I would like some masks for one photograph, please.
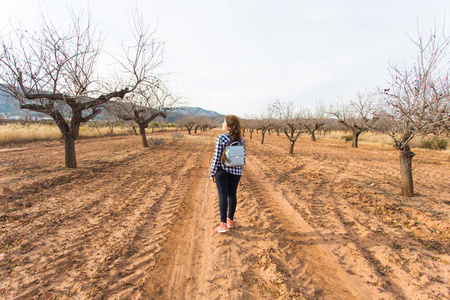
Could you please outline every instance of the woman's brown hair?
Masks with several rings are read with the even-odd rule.
[[[225,121],[228,128],[228,133],[230,134],[231,138],[230,142],[227,145],[227,146],[231,144],[236,141],[241,142],[241,127],[239,118],[234,115],[228,115],[225,117]],[[225,152],[225,148],[222,154],[221,158],[221,162],[224,163],[226,162]]]

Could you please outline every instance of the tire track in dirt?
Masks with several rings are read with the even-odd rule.
[[[381,263],[368,249],[380,243],[380,239],[367,239],[371,234],[373,230],[383,230],[381,224],[366,217],[364,212],[351,210],[346,201],[341,197],[339,188],[343,181],[347,183],[352,180],[341,176],[348,167],[340,163],[332,162],[325,167],[318,161],[313,171],[309,167],[303,168],[301,172],[302,176],[295,176],[295,181],[288,180],[279,185],[286,199],[295,210],[301,215],[306,216],[309,223],[320,228],[319,232],[326,242],[326,247],[337,259],[342,268],[361,285],[366,285],[372,297],[394,299],[398,297],[403,297],[401,288],[396,285],[388,275],[385,263]],[[364,219],[368,221],[364,226],[360,226],[362,238],[352,230],[358,224],[358,220]],[[292,162],[294,166],[297,158],[291,157]],[[302,161],[308,161],[308,157],[302,157]],[[360,270],[357,274],[352,270]],[[358,217],[353,220],[356,212]],[[396,237],[393,232],[391,237]],[[261,166],[262,169],[268,166]],[[294,171],[289,172],[294,175]],[[388,228],[385,232],[389,232]]]
[[[311,149],[302,149],[301,155],[290,156],[282,154],[278,146],[269,147],[279,155],[264,151],[265,146],[254,145],[253,151],[258,153],[258,158],[269,161],[269,165],[261,165],[264,174],[274,178],[291,204],[327,242],[327,247],[337,258],[341,266],[351,277],[355,277],[371,291],[372,297],[390,299],[404,298],[419,299],[440,299],[440,295],[448,295],[448,290],[444,287],[446,271],[439,275],[427,272],[431,269],[445,270],[445,256],[440,257],[430,251],[424,251],[421,239],[413,235],[408,229],[419,221],[424,220],[422,216],[409,207],[408,201],[396,204],[396,199],[389,193],[371,183],[381,179],[386,181],[386,174],[393,174],[391,160],[381,161],[366,161],[363,157],[371,155],[370,151],[362,150],[352,151],[359,154],[355,158],[343,160],[338,156],[328,161],[314,161],[310,155]],[[387,165],[386,171],[375,172],[378,165],[382,168]],[[279,165],[269,160],[282,161]],[[392,209],[388,215],[383,209]],[[403,219],[396,222],[400,213]],[[296,168],[300,163],[301,169]],[[388,220],[394,221],[391,225]]]
[[[64,208],[62,212],[51,213],[38,219],[38,223],[43,224],[43,230],[38,231],[36,235],[26,242],[34,246],[27,257],[47,260],[49,271],[41,275],[40,284],[33,283],[30,287],[35,287],[27,295],[32,295],[47,290],[47,295],[64,293],[63,288],[68,285],[72,286],[75,290],[78,279],[82,279],[95,285],[96,279],[92,280],[92,277],[101,277],[96,274],[104,271],[105,266],[111,261],[123,245],[122,239],[126,240],[127,230],[125,225],[114,229],[114,225],[123,214],[125,206],[119,200],[114,204],[114,199],[120,195],[119,190],[122,183],[117,181],[119,187],[110,189],[114,185],[110,179],[104,180],[100,177],[106,175],[113,178],[113,173],[124,174],[122,168],[112,168],[99,174],[101,176],[90,178],[98,183],[100,188],[86,196],[82,189],[78,191],[80,194],[79,201],[74,201],[65,195],[74,195],[73,189],[81,184],[77,182],[62,186],[53,191],[52,197],[47,198],[52,202],[56,202],[58,206]],[[70,274],[64,274],[66,269],[76,274],[75,279]],[[123,176],[123,180],[129,182],[131,175]],[[45,212],[45,202],[38,210]],[[133,203],[139,211],[141,203]],[[90,257],[94,261],[85,261],[85,257]],[[70,202],[83,204],[71,206]],[[46,236],[46,241],[42,240],[39,236]],[[129,161],[132,166],[137,162]],[[51,218],[56,219],[52,225]],[[70,294],[72,287],[66,293]],[[62,247],[64,254],[60,253]],[[128,189],[125,194],[132,190]],[[106,252],[107,257],[103,258]],[[44,199],[49,196],[44,195]]]
[[[335,224],[334,231],[339,234],[333,237],[339,246],[334,248],[332,252],[338,257],[340,262],[348,273],[359,276],[362,281],[377,288],[373,293],[388,299],[422,299],[430,297],[428,293],[408,286],[420,287],[420,281],[413,276],[408,265],[408,259],[403,263],[404,256],[407,252],[401,251],[404,247],[421,248],[420,243],[404,232],[395,228],[390,228],[370,212],[358,206],[347,198],[342,193],[342,185],[352,187],[352,184],[348,185],[348,180],[344,174],[336,174],[322,193],[322,197],[317,197],[335,207],[324,217],[330,222]],[[416,265],[420,265],[422,270],[426,268],[426,264],[416,261]],[[364,195],[365,191],[359,190],[358,195]],[[354,270],[358,270],[355,274]]]
[[[199,281],[197,280],[199,268],[196,268],[200,251],[204,244],[204,239],[206,216],[208,210],[203,208],[206,202],[206,195],[210,188],[208,178],[205,171],[210,161],[210,156],[201,154],[211,152],[212,142],[211,140],[197,153],[200,153],[193,162],[191,171],[184,179],[186,183],[182,190],[175,191],[168,198],[178,198],[179,205],[182,209],[174,217],[172,221],[173,227],[166,236],[166,241],[162,246],[164,250],[159,253],[156,258],[158,262],[149,273],[149,279],[144,288],[146,292],[144,296],[150,299],[186,299],[194,298],[198,288],[196,285]]]
[[[296,256],[294,247],[288,242],[272,242],[278,233],[269,215],[260,209],[254,207],[255,197],[248,190],[248,185],[244,181],[240,189],[235,227],[226,234],[219,234],[216,230],[219,218],[217,191],[214,183],[210,182],[208,174],[211,158],[206,155],[195,177],[201,177],[193,182],[186,196],[187,214],[177,222],[158,259],[158,264],[150,277],[154,278],[148,284],[149,296],[159,299],[252,299],[295,298],[299,299],[304,297],[310,280],[304,273],[305,266]],[[255,217],[262,222],[267,219],[267,227],[255,224]],[[262,247],[261,242],[271,245]],[[311,288],[311,293],[316,292]]]
[[[258,160],[253,156],[249,156],[238,193],[238,206],[235,220],[236,228],[232,229],[226,234],[218,234],[215,228],[218,224],[219,217],[216,187],[208,178],[210,158],[206,156],[194,176],[201,177],[190,185],[183,205],[187,207],[186,215],[179,218],[157,258],[158,263],[152,271],[151,279],[147,285],[148,296],[155,299],[310,299],[324,297],[328,299],[357,299],[368,298],[367,291],[357,286],[356,282],[349,278],[333,256],[321,244],[325,242],[290,206],[280,190],[262,174],[256,165]]]
[[[324,177],[326,184],[322,185],[323,189],[317,189],[314,193],[317,200],[308,200],[316,212],[320,210],[321,214],[312,214],[314,221],[319,221],[325,229],[321,234],[333,232],[332,240],[336,242],[336,246],[331,249],[338,259],[340,263],[348,273],[360,277],[361,281],[373,287],[373,295],[393,299],[401,298],[421,299],[435,296],[427,292],[423,291],[419,288],[426,278],[416,270],[426,270],[427,263],[419,261],[415,253],[408,259],[409,253],[406,248],[417,249],[421,248],[419,240],[396,228],[391,228],[375,216],[376,210],[368,210],[360,205],[372,197],[377,197],[377,191],[368,191],[362,187],[366,184],[348,179],[348,170],[345,174],[339,169],[335,175],[330,174]],[[371,178],[369,172],[352,171],[354,178]],[[414,216],[408,215],[410,225],[416,223]],[[354,193],[359,199],[353,200],[349,196]],[[445,293],[445,289],[437,288],[440,292]],[[297,191],[297,195],[304,195],[304,193]],[[415,266],[409,264],[410,259]],[[441,281],[438,275],[437,282]]]
[[[302,188],[294,188],[289,181],[280,185],[283,194],[292,207],[301,215],[306,215],[311,225],[321,226],[320,234],[326,242],[327,249],[334,254],[345,271],[351,275],[355,275],[353,266],[357,270],[364,269],[358,273],[359,281],[366,283],[375,287],[371,292],[376,297],[383,297],[395,298],[395,295],[402,295],[401,289],[392,282],[389,277],[384,277],[386,273],[384,267],[374,256],[369,254],[368,249],[381,241],[366,239],[372,230],[383,230],[380,223],[369,219],[364,212],[357,210],[351,210],[346,201],[341,197],[339,189],[334,188],[341,186],[343,180],[347,182],[347,178],[341,178],[344,171],[341,164],[334,174],[328,174],[328,172],[319,172],[323,168],[319,167],[318,175],[313,182],[297,181],[296,185]],[[353,230],[358,224],[361,230],[357,235]],[[363,226],[361,219],[366,221]],[[386,230],[386,234],[390,231]]]
[[[140,282],[145,281],[145,271],[154,264],[154,255],[158,252],[172,221],[172,217],[178,209],[179,194],[186,188],[186,180],[198,156],[191,157],[182,149],[176,149],[172,155],[159,155],[160,160],[149,163],[148,159],[153,153],[138,153],[124,163],[114,164],[104,169],[92,172],[82,179],[58,186],[47,193],[42,191],[41,198],[22,216],[31,215],[26,221],[18,219],[20,231],[14,238],[20,251],[24,254],[20,262],[13,262],[8,259],[8,253],[3,257],[6,264],[0,267],[9,269],[19,281],[6,283],[6,289],[18,288],[17,283],[21,285],[19,297],[48,297],[77,295],[92,298],[110,295],[126,295],[134,293],[140,288]],[[33,274],[33,263],[37,261],[45,261],[47,265],[44,272]],[[51,211],[47,206],[60,207],[55,211]],[[29,236],[24,237],[23,232],[30,232]],[[164,149],[154,151],[164,153]],[[180,158],[186,156],[186,161]]]
[[[142,296],[142,289],[149,277],[148,272],[155,266],[156,262],[155,256],[161,249],[172,227],[178,212],[186,209],[181,206],[184,192],[188,187],[189,181],[195,165],[197,161],[197,157],[190,157],[185,161],[185,165],[175,172],[178,175],[173,177],[170,183],[167,184],[166,192],[150,207],[140,216],[144,221],[139,227],[135,229],[135,235],[127,248],[139,252],[120,257],[111,268],[115,270],[121,270],[120,279],[117,283],[111,285],[109,288],[112,291],[110,295],[116,297],[138,297]],[[106,289],[111,283],[106,281],[104,285]]]
[[[272,252],[279,252],[278,265],[290,266],[287,270],[291,281],[286,283],[286,290],[291,291],[295,288],[299,289],[306,298],[323,297],[327,299],[359,299],[368,298],[368,291],[360,287],[359,282],[348,277],[335,258],[323,245],[327,243],[317,232],[304,221],[299,213],[293,208],[283,192],[276,183],[266,178],[260,167],[260,161],[254,156],[250,156],[247,168],[248,188],[252,191],[257,202],[264,212],[264,220],[270,220],[268,228],[274,228],[272,237],[278,245]],[[266,221],[257,225],[264,227]]]
[[[132,231],[136,233],[134,237],[130,237],[131,244],[125,247],[131,254],[121,258],[111,266],[111,270],[115,271],[120,270],[118,275],[121,279],[115,284],[109,287],[110,283],[107,281],[103,283],[103,286],[112,290],[110,294],[121,297],[126,296],[138,296],[143,292],[141,289],[147,278],[147,271],[155,265],[155,256],[160,250],[173,223],[173,219],[180,207],[181,196],[187,187],[189,178],[193,167],[198,159],[198,155],[189,157],[185,161],[181,160],[174,160],[172,156],[163,166],[171,166],[164,169],[165,173],[170,175],[170,180],[164,180],[160,182],[152,183],[166,187],[157,195],[152,196],[153,204],[144,211],[137,217],[144,222]],[[117,276],[108,276],[114,278]]]

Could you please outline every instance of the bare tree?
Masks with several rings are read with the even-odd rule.
[[[199,126],[202,131],[202,132],[206,131],[206,130],[214,127],[214,125],[210,117],[202,117],[199,122]]]
[[[256,126],[255,124],[256,124],[255,120],[248,116],[246,116],[246,118],[241,120],[242,126],[242,131],[244,136],[245,130],[247,130],[250,134],[250,139],[252,139],[252,136]]]
[[[436,127],[438,127],[438,133],[440,137],[441,133],[445,132],[446,137],[449,137],[450,133],[450,97],[445,97],[447,98],[443,99],[441,104],[442,108],[441,111],[443,112],[438,115],[439,122],[437,122]],[[450,94],[450,91],[447,92]],[[450,161],[450,157],[449,155],[449,159]]]
[[[142,142],[144,147],[149,147],[146,135],[146,129],[155,118],[159,116],[166,118],[168,113],[175,107],[179,98],[172,95],[168,92],[166,86],[160,82],[147,85],[142,85],[139,89],[132,93],[130,93],[120,101],[110,102],[106,109],[119,118],[126,121],[132,121],[136,123],[139,128],[139,132],[141,136]]]
[[[330,106],[328,113],[336,117],[340,123],[344,125],[347,129],[351,131],[353,135],[352,142],[352,147],[358,147],[358,140],[361,133],[368,131],[374,128],[375,125],[378,120],[378,107],[375,100],[376,92],[358,92],[355,98],[350,103],[337,102]]]
[[[255,125],[257,129],[261,130],[261,136],[262,134],[261,140],[261,144],[264,144],[265,137],[265,133],[271,128],[272,124],[272,111],[269,106],[266,112],[263,112],[258,115],[254,117]]]
[[[193,129],[194,127],[194,133],[197,134],[197,132],[200,128],[201,130],[202,118],[199,116],[197,116],[195,123]]]
[[[325,125],[326,121],[325,115],[326,113],[322,103],[317,102],[314,111],[306,110],[303,111],[302,115],[301,122],[303,126],[308,132],[311,136],[312,141],[316,141],[315,132],[317,131]]]
[[[72,15],[72,22],[65,31],[55,26],[42,15],[42,26],[34,30],[24,30],[16,29],[13,33],[0,37],[1,50],[0,59],[0,80],[4,82],[0,88],[18,101],[20,108],[42,113],[49,115],[55,122],[60,130],[65,143],[65,166],[71,168],[76,168],[75,141],[78,137],[80,124],[93,119],[100,111],[99,106],[113,99],[121,99],[127,94],[133,91],[140,85],[148,81],[152,69],[159,65],[159,48],[149,36],[150,32],[137,32],[135,36],[138,37],[133,51],[126,54],[127,60],[122,62],[123,72],[127,83],[114,89],[105,89],[106,84],[95,79],[98,59],[102,53],[100,47],[101,41],[100,36],[92,25],[89,16],[84,24],[81,16]]]
[[[194,115],[187,115],[181,118],[176,121],[177,124],[181,125],[181,127],[186,127],[187,131],[188,129],[188,134],[191,135],[191,131],[198,122],[199,120],[198,116]]]
[[[280,136],[280,131],[282,130],[283,126],[283,124],[281,120],[274,118],[273,118],[271,122],[272,124],[271,128],[273,128],[277,134],[277,136]]]
[[[300,121],[300,112],[295,109],[293,102],[282,102],[277,100],[270,106],[274,114],[281,122],[282,129],[285,134],[290,141],[290,145],[289,154],[293,154],[294,147],[297,140],[302,131],[302,125]]]
[[[102,109],[101,113],[98,115],[101,120],[102,118],[102,121],[91,121],[91,123],[94,123],[98,131],[98,127],[97,124],[99,124],[109,128],[111,138],[114,134],[114,128],[118,125],[122,125],[122,130],[124,130],[125,126],[125,122],[124,122],[119,118],[115,115],[111,113],[107,110],[106,109]],[[111,102],[106,102],[109,103]]]
[[[448,111],[446,116],[444,115],[441,122],[442,129],[446,132],[446,136],[449,137],[450,133],[450,110],[447,109],[447,111]],[[450,104],[447,104],[447,106],[450,106]]]
[[[393,65],[389,67],[391,78],[390,86],[382,91],[386,96],[383,110],[381,131],[387,134],[393,139],[395,148],[400,151],[401,194],[410,197],[414,196],[412,172],[412,159],[415,155],[410,149],[409,143],[417,134],[437,124],[444,124],[449,122],[450,97],[449,84],[449,66],[447,52],[450,39],[443,33],[438,33],[436,26],[430,33],[428,37],[424,37],[420,32],[416,41],[411,39],[418,49],[418,55],[414,66],[401,68]]]

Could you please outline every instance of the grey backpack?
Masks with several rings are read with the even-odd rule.
[[[234,166],[243,166],[244,164],[245,151],[243,146],[242,146],[240,142],[236,141],[226,147],[225,151],[225,155],[226,159],[224,165],[229,167]]]

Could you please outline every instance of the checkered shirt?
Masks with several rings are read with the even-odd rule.
[[[231,137],[227,131],[226,133],[218,136],[216,140],[215,149],[214,155],[211,167],[211,172],[209,176],[214,177],[217,171],[218,167],[220,167],[227,172],[236,175],[241,175],[244,168],[244,166],[226,166],[221,163],[221,156],[226,146],[230,141]],[[240,141],[244,149],[245,154],[245,140],[241,137]],[[245,157],[244,153],[244,165],[246,164]]]

